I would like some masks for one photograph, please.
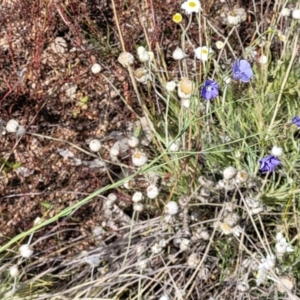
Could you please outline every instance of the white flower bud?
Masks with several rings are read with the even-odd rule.
[[[132,136],[128,138],[128,145],[132,148],[136,148],[139,144],[139,139],[137,137],[133,136]]]
[[[186,55],[182,49],[178,47],[174,50],[174,51],[172,55],[173,59],[176,60],[180,60],[186,57]]]
[[[175,81],[170,81],[168,82],[167,82],[165,87],[168,92],[170,93],[174,91],[176,87],[176,85]]]
[[[9,120],[6,126],[6,131],[12,133],[16,133],[19,127],[19,124],[17,120],[12,119],[10,120]]]
[[[24,244],[20,246],[19,251],[22,257],[25,258],[30,258],[32,256],[33,252],[33,251],[28,244]]]
[[[132,201],[135,202],[139,202],[143,200],[143,194],[140,192],[135,192],[132,197]]]
[[[282,8],[281,13],[280,11],[281,16],[286,17],[290,16],[291,11],[289,10],[291,9],[284,7],[286,8]]]
[[[169,296],[165,295],[163,295],[158,299],[161,300],[170,300]]]
[[[150,60],[150,57],[149,52],[147,52],[145,48],[141,46],[139,47],[138,47],[137,51],[139,60],[142,62],[146,62]]]
[[[279,157],[280,156],[283,154],[283,150],[282,148],[277,146],[273,146],[271,151],[271,155]]]
[[[138,202],[139,203],[134,203],[133,208],[134,210],[138,212],[142,212],[144,209],[144,205],[142,203]]]
[[[37,217],[34,221],[34,225],[36,225],[40,223],[42,219],[39,217]]]
[[[225,84],[230,84],[232,80],[229,76],[226,76],[226,78],[225,76],[223,80]]]
[[[115,147],[112,147],[110,150],[110,156],[115,157],[117,157],[119,154],[120,153],[119,148]]]
[[[10,276],[14,278],[18,277],[20,273],[17,265],[14,265],[10,267],[9,270]]]
[[[171,215],[175,215],[177,214],[179,210],[179,206],[178,206],[177,202],[173,201],[168,202],[165,206],[165,213]]]
[[[225,180],[229,180],[233,178],[233,176],[234,178],[237,172],[235,168],[231,166],[228,167],[223,170],[223,177]]]
[[[92,152],[98,152],[101,148],[101,142],[97,139],[92,139],[89,144],[89,147]]]
[[[264,65],[268,63],[268,57],[265,55],[261,55],[258,59],[258,63],[261,63],[259,64]]]
[[[300,9],[294,9],[292,12],[292,18],[298,20],[300,19]]]
[[[220,41],[217,41],[215,44],[217,49],[220,50],[223,48],[224,48],[225,45],[224,42]]]
[[[177,140],[171,144],[169,148],[169,151],[172,152],[178,152],[179,148],[179,141]]]
[[[134,166],[140,167],[144,166],[147,162],[148,158],[147,158],[146,154],[138,150],[132,155],[132,162]]]
[[[96,74],[100,72],[101,70],[101,66],[98,64],[96,63],[92,65],[91,70],[93,74]]]
[[[150,184],[147,189],[147,197],[151,199],[152,199],[156,198],[159,194],[159,191],[158,186],[157,188],[154,184]]]

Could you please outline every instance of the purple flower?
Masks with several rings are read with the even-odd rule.
[[[250,80],[253,76],[253,72],[249,63],[245,60],[240,60],[236,59],[233,66],[233,78],[237,80],[239,80],[243,82],[249,82]]]
[[[259,160],[260,166],[260,171],[263,172],[272,172],[277,166],[281,164],[281,161],[276,157],[272,155],[268,155]]]
[[[292,124],[298,125],[296,126],[300,127],[300,117],[299,116],[295,116],[294,118],[293,116],[292,122],[291,120]]]
[[[208,80],[205,81],[201,91],[201,95],[204,99],[208,101],[218,96],[219,94],[219,86],[217,82],[213,81],[208,79]]]

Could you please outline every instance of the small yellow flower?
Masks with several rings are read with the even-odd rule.
[[[174,14],[172,18],[173,22],[177,23],[177,24],[181,22],[182,20],[182,15],[179,13],[175,13],[177,14]]]

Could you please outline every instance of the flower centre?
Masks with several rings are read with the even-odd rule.
[[[134,155],[134,158],[138,159],[142,158],[140,157],[142,156],[140,152],[136,152]]]
[[[206,55],[207,53],[208,55],[208,51],[205,49],[203,49],[202,52],[202,54]]]
[[[189,1],[189,5],[191,8],[195,8],[196,7],[196,3],[191,1],[190,3]]]
[[[213,87],[209,86],[207,86],[206,89],[208,91],[212,91]]]

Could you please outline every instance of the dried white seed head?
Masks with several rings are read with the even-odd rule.
[[[132,201],[135,202],[139,202],[143,200],[143,194],[140,192],[135,192],[132,197]]]
[[[101,142],[97,139],[92,139],[89,143],[89,147],[92,152],[98,152],[101,148]]]
[[[294,9],[292,12],[292,18],[298,20],[300,19],[300,9]]]
[[[146,68],[139,68],[134,71],[134,76],[137,81],[141,83],[146,84],[151,78],[150,74]]]
[[[102,226],[95,226],[92,232],[95,237],[102,238],[102,237],[105,233],[105,231]]]
[[[177,249],[178,247],[179,249],[180,245],[182,239],[178,237],[177,237],[172,240],[173,244]]]
[[[229,213],[223,220],[223,222],[227,224],[228,226],[232,228],[238,224],[240,220],[240,216],[236,213]]]
[[[137,137],[133,136],[132,136],[128,138],[128,145],[133,148],[136,148],[139,144],[139,139]]]
[[[190,240],[185,238],[181,240],[179,247],[181,251],[189,251],[190,249]]]
[[[174,91],[176,87],[176,85],[175,81],[170,81],[168,82],[167,82],[165,87],[168,92],[170,93]]]
[[[137,269],[141,271],[145,270],[147,267],[149,262],[148,259],[143,259],[145,260],[139,260],[136,264]]]
[[[151,248],[151,252],[154,254],[158,254],[162,251],[162,247],[158,244],[160,243],[155,243]]]
[[[17,265],[14,265],[10,267],[9,270],[10,276],[14,278],[18,277],[20,273]]]
[[[204,240],[209,240],[210,239],[210,235],[208,231],[207,230],[203,230],[199,233],[199,237]]]
[[[188,258],[187,263],[189,267],[193,269],[197,268],[198,264],[199,266],[200,260],[200,256],[196,253],[192,253]]]
[[[165,248],[166,247],[168,243],[167,240],[166,241],[163,237],[160,241],[159,239],[159,245],[163,248]]]
[[[134,203],[133,208],[134,210],[138,212],[142,212],[144,209],[144,205],[142,203],[138,202],[139,203]]]
[[[59,53],[64,54],[67,50],[67,43],[65,39],[61,37],[56,37],[54,41],[51,44],[51,48],[54,53]]]
[[[156,185],[152,184],[150,184],[147,189],[147,197],[151,199],[152,199],[156,198],[159,194],[159,190],[157,186],[156,188]]]
[[[110,193],[107,197],[108,200],[112,202],[113,202],[117,201],[117,197],[116,194],[112,193]]]
[[[247,172],[243,170],[239,170],[241,171],[238,171],[235,178],[235,182],[238,184],[242,184],[246,182],[247,181],[249,176]]]
[[[177,47],[174,51],[172,55],[173,59],[176,60],[180,60],[186,57],[186,55],[183,50],[179,47]]]
[[[123,52],[119,55],[118,60],[118,62],[124,67],[126,68],[134,63],[134,57],[131,53],[127,52]]]
[[[134,166],[140,167],[144,166],[147,162],[148,159],[146,154],[138,150],[132,155],[132,162]]]
[[[133,182],[132,180],[127,180],[123,183],[123,187],[124,187],[129,190],[132,188]]]
[[[19,122],[16,120],[12,119],[10,120],[9,120],[6,126],[6,131],[12,133],[16,133],[19,127]]]
[[[283,17],[287,17],[290,16],[291,12],[289,8],[282,8],[281,12],[280,13]]]
[[[230,166],[226,168],[223,171],[223,177],[225,180],[229,180],[236,176],[237,171],[234,167]]]
[[[245,200],[246,204],[251,208],[256,208],[260,206],[260,202],[258,200],[248,197],[246,197]]]
[[[271,155],[279,157],[280,156],[283,154],[283,150],[282,148],[277,146],[273,146],[271,150]]]
[[[100,260],[99,256],[97,255],[90,255],[88,256],[87,256],[84,258],[85,262],[89,264],[92,267],[98,267],[101,261]]]
[[[135,250],[138,257],[145,253],[145,249],[146,250],[144,245],[137,245],[136,250]]]
[[[249,284],[247,282],[243,281],[242,281],[240,282],[239,282],[237,286],[237,290],[242,291],[240,292],[245,292],[249,290]]]
[[[98,64],[96,63],[92,65],[91,70],[93,74],[96,74],[100,72],[101,70],[101,66]]]
[[[176,215],[179,211],[179,207],[177,203],[178,202],[172,201],[168,202],[165,206],[165,213],[171,215]]]
[[[21,245],[19,249],[20,255],[24,258],[30,258],[32,256],[33,252],[33,251],[28,244],[25,244]]]

